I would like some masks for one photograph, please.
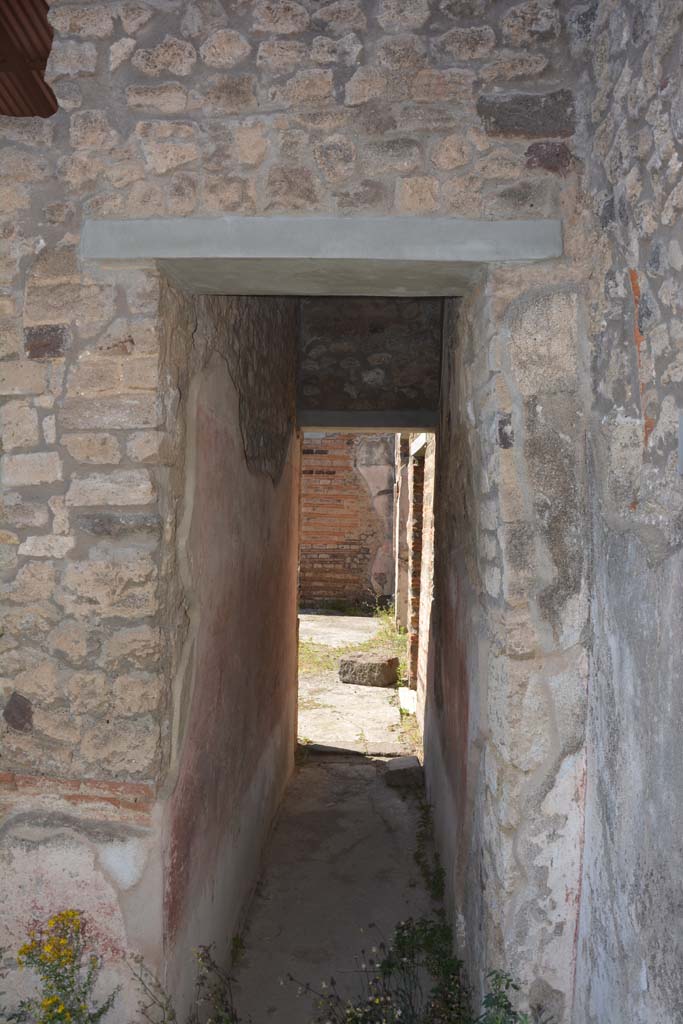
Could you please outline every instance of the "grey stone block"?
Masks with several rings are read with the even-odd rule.
[[[383,687],[393,686],[397,683],[399,659],[384,652],[366,652],[351,654],[340,659],[339,675],[342,682],[357,685]]]
[[[569,90],[561,89],[550,93],[542,94],[517,93],[498,95],[481,95],[477,102],[477,111],[482,120],[486,133],[490,135],[537,137],[565,137],[573,135],[575,128],[575,108],[573,95]]]

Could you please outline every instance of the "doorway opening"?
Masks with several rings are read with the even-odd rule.
[[[427,682],[429,631],[433,596],[435,435],[422,432],[304,431],[302,437],[299,563],[299,669],[298,744],[310,749],[345,749],[373,756],[422,755],[421,732]]]
[[[342,749],[370,755],[388,756],[406,751],[398,693],[406,678],[406,637],[394,622],[394,540],[395,434],[306,431],[302,437],[299,572],[299,668],[298,743],[309,749]]]
[[[413,510],[410,536],[421,543],[413,554],[404,540],[403,613],[411,638],[408,666],[420,714],[420,652],[426,652],[425,751],[428,789],[444,863],[448,904],[466,938],[462,951],[480,983],[501,927],[506,944],[516,929],[499,919],[509,882],[497,870],[511,843],[542,832],[553,850],[559,825],[540,783],[531,793],[525,773],[543,767],[550,781],[557,775],[558,749],[541,743],[527,752],[526,701],[543,714],[550,699],[548,672],[564,692],[575,683],[568,648],[579,613],[564,621],[563,602],[577,602],[581,575],[552,569],[566,562],[565,534],[578,523],[580,452],[570,447],[574,400],[572,295],[534,294],[533,268],[489,268],[488,263],[560,255],[556,224],[551,245],[524,249],[528,234],[515,225],[513,250],[504,248],[509,226],[410,218],[409,243],[396,247],[390,240],[409,226],[386,220],[335,223],[334,248],[322,248],[320,218],[297,218],[296,230],[281,218],[225,218],[209,222],[145,224],[140,234],[128,224],[89,225],[83,248],[89,259],[152,259],[178,288],[162,286],[160,301],[160,394],[154,408],[135,408],[145,426],[163,424],[159,497],[164,539],[159,574],[172,718],[164,735],[163,806],[164,961],[180,992],[191,985],[183,954],[197,942],[220,941],[236,926],[256,877],[262,847],[294,767],[296,747],[300,430],[369,430],[405,434],[414,497],[427,492],[428,458],[436,461],[436,597],[428,628],[423,628],[424,542],[431,535],[424,502]],[[520,922],[531,904],[546,915],[532,938],[548,950],[542,972],[558,990],[569,991],[571,921],[560,937],[532,872],[521,867],[514,881]],[[552,808],[568,808],[566,835],[576,836],[579,821],[568,786],[553,795]],[[575,885],[576,865],[554,860],[552,892]],[[410,451],[421,430],[437,429],[439,451],[429,449]],[[580,758],[569,749],[572,735],[562,735],[561,755],[574,758],[567,770],[580,773]],[[485,898],[476,883],[492,855]],[[125,615],[138,610],[126,593]],[[548,389],[563,400],[540,401]],[[530,945],[525,964],[539,962]]]
[[[442,338],[442,300],[414,298],[189,295],[167,284],[162,295],[161,361],[169,395],[166,517],[174,551],[161,567],[163,602],[168,613],[169,663],[174,683],[170,753],[165,932],[179,991],[191,992],[192,978],[184,953],[194,944],[216,941],[237,928],[258,874],[260,855],[295,768],[297,749],[297,667],[298,575],[301,529],[302,433],[314,432],[321,452],[323,433],[359,437],[336,451],[353,452],[354,473],[364,487],[367,516],[384,509],[385,526],[365,530],[367,611],[372,606],[371,636],[381,628],[397,665],[406,663],[407,634],[398,634],[389,605],[393,588],[393,517],[396,433],[411,434],[435,420],[438,408]],[[383,689],[339,681],[339,650],[321,645],[338,698],[347,702],[355,692],[360,706],[358,717],[324,735],[299,721],[299,738],[357,755],[394,756],[420,747],[415,724],[408,744],[394,679]],[[320,719],[326,699],[309,689],[300,711]],[[377,739],[371,730],[369,708],[379,704]],[[358,558],[347,544],[346,556],[358,571]],[[215,878],[213,890],[206,889],[206,877]]]
[[[416,672],[409,673],[408,646],[409,624],[404,615],[397,616],[397,580],[406,584],[400,562],[409,546],[407,535],[410,497],[404,485],[400,502],[403,450],[425,422],[434,428],[439,402],[443,301],[438,298],[422,298],[326,296],[302,300],[298,376],[299,421],[302,426],[299,573],[300,642],[299,655],[299,743],[307,747],[344,749],[373,756],[392,756],[422,749],[416,719]]]

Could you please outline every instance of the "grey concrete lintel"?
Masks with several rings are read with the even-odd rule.
[[[247,217],[226,215],[217,217],[134,220],[85,220],[80,249],[84,258],[107,261],[155,260],[175,283],[194,292],[237,294],[356,294],[461,295],[482,266],[490,263],[545,260],[563,255],[561,221],[549,219],[491,221],[438,217],[349,217],[301,216]]]
[[[297,426],[306,430],[329,432],[378,432],[418,432],[433,433],[436,429],[438,418],[438,412],[430,410],[341,410],[337,411],[319,410],[306,410],[298,409],[297,414]]]

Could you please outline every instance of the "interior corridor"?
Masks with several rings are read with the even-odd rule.
[[[414,857],[420,809],[421,790],[395,788],[386,784],[384,760],[359,756],[304,754],[284,798],[278,821],[266,851],[264,866],[243,933],[244,952],[237,969],[236,1001],[239,1012],[256,1024],[272,1020],[282,1024],[307,1024],[314,1011],[310,997],[298,995],[299,986],[308,984],[318,990],[334,976],[342,992],[353,993],[358,956],[388,937],[401,919],[429,914],[432,905]],[[291,974],[299,984],[286,980]]]
[[[206,1019],[191,1013],[202,945],[226,966],[250,917],[241,989],[255,1024],[286,1017],[278,976],[288,967],[314,984],[351,957],[369,917],[392,923],[419,897],[412,873],[413,806],[382,779],[412,740],[394,693],[360,693],[335,678],[339,649],[319,643],[298,683],[304,439],[345,432],[401,436],[395,477],[410,528],[394,552],[396,619],[407,636],[405,662],[443,878],[443,903],[479,1024],[493,971],[514,978],[520,1018],[559,1024],[681,1024],[683,989],[680,949],[683,861],[683,658],[683,0],[0,0],[0,991],[0,1018],[13,1018],[34,984],[18,953],[28,931],[67,908],[83,912],[117,1006],[104,1024],[136,1021],[137,999],[129,957],[141,956],[168,993],[178,1024]],[[391,551],[373,548],[371,594],[383,597]],[[362,464],[374,499],[385,490],[368,451]],[[349,564],[340,557],[327,574],[349,583]],[[309,533],[309,553],[327,554]]]
[[[391,936],[400,920],[429,915],[431,908],[426,883],[415,857],[426,801],[421,764],[422,742],[415,711],[415,691],[408,688],[408,631],[395,613],[398,534],[408,535],[404,503],[400,505],[396,478],[400,474],[401,434],[315,433],[303,435],[301,473],[301,524],[299,556],[298,743],[295,769],[265,852],[263,866],[238,944],[236,1001],[239,1014],[258,1023],[274,1018],[284,1024],[308,1024],[315,1010],[315,998],[305,987],[325,993],[334,977],[341,993],[357,997],[363,987],[356,971],[366,952]],[[377,666],[382,668],[382,685],[369,685]]]

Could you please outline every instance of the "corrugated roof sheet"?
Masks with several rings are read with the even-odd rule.
[[[43,74],[52,43],[52,29],[47,20],[48,4],[45,0],[0,0],[0,114],[18,117],[37,116],[48,117],[57,110],[57,103],[51,89],[43,80]]]

